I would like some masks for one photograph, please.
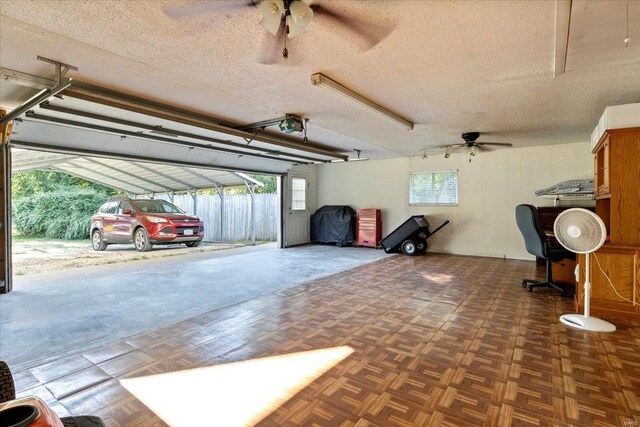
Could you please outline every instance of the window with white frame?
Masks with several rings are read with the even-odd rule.
[[[458,204],[458,191],[457,170],[420,173],[410,173],[409,205],[433,205],[454,206]]]
[[[306,210],[306,191],[307,187],[305,178],[292,178],[292,199],[291,210]]]

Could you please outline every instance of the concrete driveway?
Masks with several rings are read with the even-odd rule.
[[[39,274],[15,278],[14,291],[0,296],[0,359],[7,361],[15,372],[73,353],[174,323],[208,311],[249,300],[261,295],[297,285],[307,281],[356,267],[386,257],[385,251],[362,248],[339,248],[332,246],[305,246],[283,250],[271,244],[216,252],[147,260],[78,269],[66,272]]]

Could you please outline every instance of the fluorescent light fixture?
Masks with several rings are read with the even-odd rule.
[[[324,89],[340,97],[354,105],[359,107],[379,117],[404,128],[408,130],[413,130],[415,124],[408,120],[390,111],[333,80],[320,73],[316,73],[311,76],[311,80],[313,85]]]
[[[350,158],[346,160],[340,160],[342,159],[336,160],[331,160],[330,163],[340,163],[347,162],[349,163],[363,161],[367,161],[370,159],[368,158]]]

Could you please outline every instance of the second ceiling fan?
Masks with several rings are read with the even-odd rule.
[[[480,132],[466,132],[461,135],[464,141],[463,143],[443,145],[438,148],[445,150],[445,158],[449,158],[451,153],[462,150],[466,151],[469,155],[469,163],[472,159],[479,151],[489,151],[496,148],[502,148],[513,147],[513,144],[509,143],[487,142],[478,142],[477,140],[480,136]]]

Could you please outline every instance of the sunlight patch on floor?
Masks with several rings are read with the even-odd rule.
[[[431,273],[424,273],[423,272],[422,277],[428,280],[438,283],[448,283],[452,281],[453,277],[452,275],[443,274]]]
[[[119,380],[125,388],[170,426],[176,427],[183,426],[210,425],[234,427],[254,425],[268,415],[293,396],[348,356],[354,351],[351,347],[343,346],[281,355],[149,376]]]

